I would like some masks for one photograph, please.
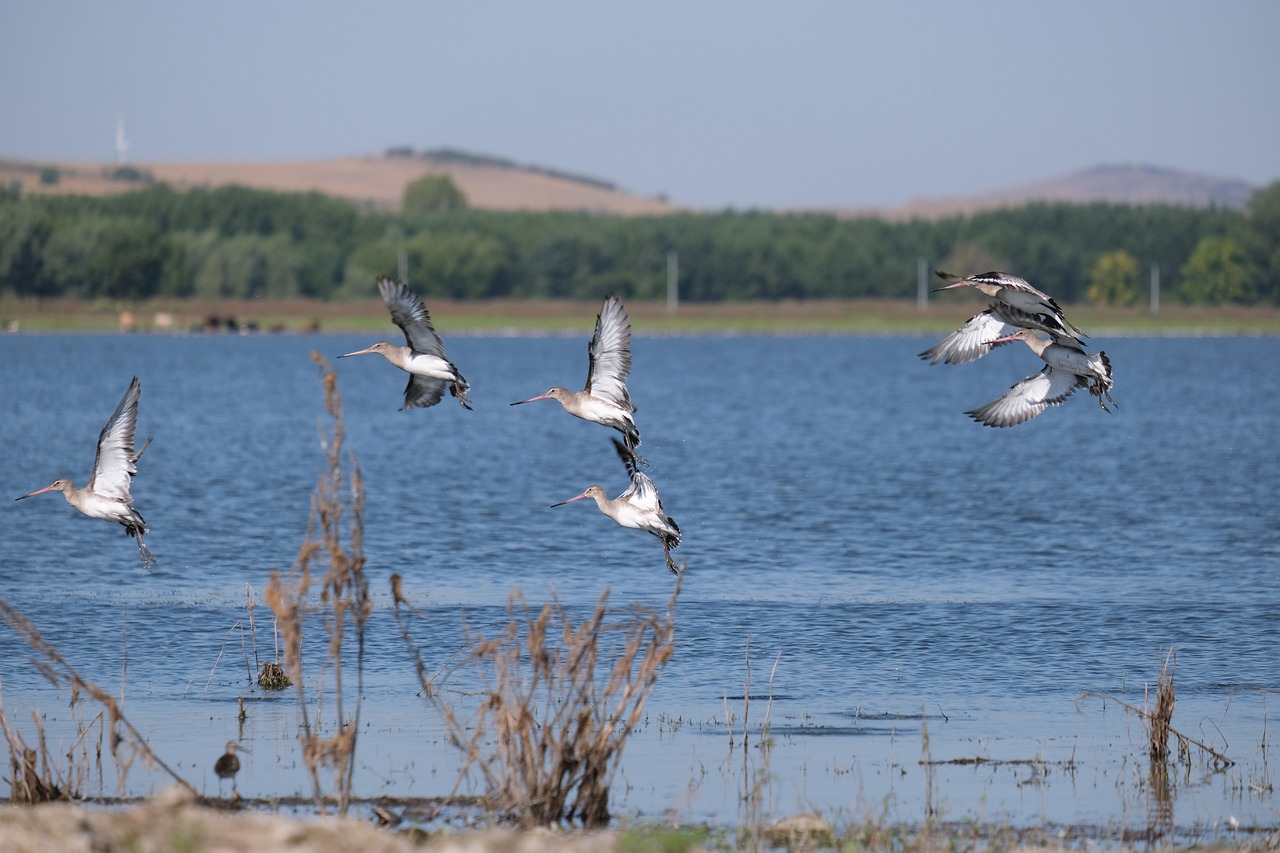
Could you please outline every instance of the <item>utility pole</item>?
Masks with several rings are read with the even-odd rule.
[[[918,257],[917,274],[917,300],[918,310],[922,313],[927,310],[928,295],[929,291],[928,268],[927,257]]]
[[[1158,316],[1160,304],[1160,271],[1158,265],[1152,265],[1150,273],[1150,313]]]
[[[667,312],[673,315],[677,313],[679,300],[678,273],[678,256],[676,251],[670,249],[667,254]]]

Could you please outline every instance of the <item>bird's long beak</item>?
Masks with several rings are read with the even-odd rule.
[[[939,288],[932,289],[931,292],[937,292],[949,289],[966,286],[967,282],[962,280]]]
[[[49,486],[44,488],[21,496],[15,499],[15,501],[20,500],[41,494],[49,492],[54,490],[54,485]]]
[[[1006,342],[1010,342],[1016,340],[1016,335],[1011,335],[986,342],[986,345],[993,345],[999,343]]]
[[[514,402],[509,405],[513,406],[545,399],[549,399],[549,395],[543,394],[528,399]]]
[[[372,354],[376,352],[372,347],[366,349],[337,356],[339,358],[354,356],[364,354]]]
[[[585,491],[577,496],[561,502],[552,505],[552,508],[574,502],[585,498],[589,496],[589,491]]]

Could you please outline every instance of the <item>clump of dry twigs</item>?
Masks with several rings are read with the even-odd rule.
[[[343,463],[344,421],[336,374],[322,355],[311,353],[321,370],[327,411],[333,423],[331,432],[320,431],[327,465],[318,478],[305,540],[287,578],[273,571],[264,593],[283,638],[284,670],[297,691],[301,718],[299,735],[304,763],[311,778],[316,806],[323,812],[326,802],[322,773],[331,773],[338,812],[346,814],[350,801],[361,706],[366,623],[373,610],[364,569],[363,536],[364,493],[360,471],[353,452],[350,456],[351,478],[346,477]],[[325,693],[323,686],[317,687],[317,709],[313,715],[308,709],[303,666],[304,627],[311,616],[319,620],[327,638],[326,652],[315,678],[320,686],[330,674],[334,680],[335,722],[322,726],[318,705]],[[343,654],[349,630],[354,639],[356,688],[353,707],[346,703]],[[318,605],[312,594],[318,591]]]
[[[116,770],[119,790],[123,793],[129,770],[137,758],[159,767],[176,782],[193,795],[196,790],[154,753],[145,739],[123,713],[122,703],[100,686],[87,680],[41,634],[37,626],[8,602],[0,598],[0,619],[36,652],[32,664],[55,686],[70,686],[73,716],[76,720],[77,738],[66,754],[67,766],[65,771],[51,758],[39,715],[33,712],[37,734],[37,747],[28,745],[0,708],[0,725],[10,752],[11,796],[14,801],[30,803],[61,799],[75,799],[81,797],[91,762],[88,753],[89,737],[94,725],[99,726],[95,753],[100,768],[104,733]],[[87,725],[75,710],[86,698],[101,706],[101,712]]]
[[[1190,747],[1195,746],[1208,755],[1217,769],[1224,769],[1236,763],[1231,759],[1200,740],[1190,737],[1172,726],[1172,719],[1175,703],[1174,675],[1176,668],[1176,649],[1170,647],[1156,685],[1154,705],[1149,699],[1141,708],[1125,702],[1109,694],[1083,693],[1081,699],[1094,697],[1115,702],[1141,719],[1148,734],[1148,753],[1153,762],[1164,763],[1171,757],[1168,747],[1170,734],[1177,738],[1179,745],[1179,754],[1189,762]]]
[[[1176,650],[1171,648],[1166,658],[1156,685],[1156,693],[1154,705],[1143,716],[1148,731],[1149,743],[1149,753],[1152,760],[1162,762],[1167,761],[1169,757],[1169,749],[1168,745],[1175,702],[1174,675],[1176,668]]]
[[[499,635],[490,639],[469,630],[470,660],[487,683],[483,702],[468,725],[425,677],[425,667],[418,665],[425,695],[441,709],[451,741],[466,754],[459,784],[473,768],[483,780],[489,804],[510,819],[528,826],[578,822],[589,828],[609,823],[609,790],[629,735],[641,718],[646,703],[664,667],[674,653],[674,610],[680,587],[679,580],[663,613],[639,605],[621,612],[609,608],[606,588],[590,615],[576,625],[557,598],[534,611],[517,590],[508,602],[509,622]]]

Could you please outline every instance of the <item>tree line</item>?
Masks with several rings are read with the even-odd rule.
[[[411,282],[429,295],[466,299],[500,297],[597,299],[612,291],[626,298],[659,299],[665,296],[668,252],[678,254],[681,299],[693,301],[875,297],[914,298],[918,259],[959,274],[1001,269],[1021,274],[1062,301],[1128,304],[1146,297],[1147,270],[1158,265],[1165,298],[1190,302],[1280,302],[1280,181],[1256,193],[1244,211],[1144,205],[1038,203],[964,216],[898,222],[823,214],[729,211],[633,217],[575,212],[500,212],[471,209],[448,179],[430,175],[428,184],[408,187],[403,212],[374,211],[316,193],[280,193],[233,186],[181,191],[160,184],[108,197],[25,195],[16,189],[0,190],[0,295],[130,299],[154,297],[308,297],[329,299],[373,296],[377,276],[396,274],[402,256]]]

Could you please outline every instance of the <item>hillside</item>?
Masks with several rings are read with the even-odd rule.
[[[397,209],[406,184],[426,174],[447,172],[474,208],[498,210],[582,210],[623,215],[658,215],[682,209],[666,200],[630,195],[607,181],[446,149],[424,153],[393,149],[385,155],[292,162],[217,162],[137,163],[127,168],[137,177],[163,182],[180,189],[234,184],[290,192],[318,191],[372,208]],[[932,219],[1042,201],[1080,203],[1098,201],[1131,204],[1161,203],[1181,206],[1242,208],[1256,188],[1241,181],[1148,166],[1104,165],[1084,171],[973,196],[918,199],[891,209],[840,207],[832,211],[843,216],[877,216],[893,220]],[[41,162],[0,159],[0,184],[21,186],[26,193],[76,193],[93,195],[124,192],[144,184],[112,177],[117,168],[111,164]],[[57,182],[42,182],[42,174],[56,170]]]
[[[1100,165],[1084,171],[967,197],[920,199],[882,213],[890,218],[903,219],[914,217],[933,218],[1022,205],[1035,201],[1076,203],[1107,202],[1122,204],[1165,204],[1181,206],[1242,209],[1257,188],[1242,181],[1142,165]]]
[[[264,189],[293,192],[317,191],[374,208],[393,209],[399,206],[406,184],[430,173],[448,173],[474,208],[501,210],[580,210],[627,215],[658,214],[676,211],[678,207],[661,200],[630,195],[600,181],[556,174],[550,171],[511,164],[489,158],[474,158],[388,155],[291,162],[130,163],[133,171],[179,189],[237,184]],[[0,182],[8,186],[18,182],[26,193],[71,193],[97,195],[138,189],[140,182],[114,179],[115,165],[86,163],[41,163],[0,159]],[[58,181],[50,184],[40,181],[43,170],[57,169]]]

